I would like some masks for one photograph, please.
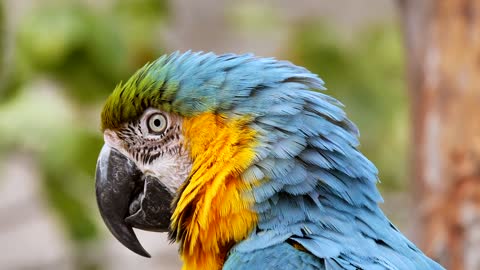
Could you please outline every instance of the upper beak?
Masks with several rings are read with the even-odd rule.
[[[96,194],[98,206],[102,217],[105,223],[113,235],[125,246],[136,253],[146,257],[150,257],[149,253],[142,247],[132,228],[133,227],[145,230],[156,231],[168,231],[170,223],[172,195],[160,181],[155,177],[143,174],[131,160],[117,150],[107,145],[104,145],[98,159],[96,173]]]

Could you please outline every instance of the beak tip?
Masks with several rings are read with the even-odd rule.
[[[133,251],[139,255],[147,258],[151,258],[151,256],[142,246],[141,249],[133,250],[131,251]]]
[[[147,258],[151,258],[151,256],[144,248],[141,244],[136,235],[132,227],[127,224],[123,222],[118,221],[111,223],[107,221],[106,223],[107,227],[115,238],[124,246],[133,252],[139,255]],[[105,221],[105,217],[101,216],[103,217]],[[108,221],[108,216],[107,219]]]
[[[131,228],[128,230],[133,232],[132,233],[131,235],[133,239],[129,239],[126,241],[125,242],[121,241],[123,243],[122,244],[135,253],[139,255],[147,258],[151,258],[151,256],[144,248],[140,243],[135,233],[134,233],[132,228]]]
[[[135,253],[139,255],[147,258],[151,258],[151,256],[144,248],[140,243],[136,235],[131,227],[130,226],[127,230],[131,232],[128,234],[124,234],[123,237],[128,236],[126,235],[130,236],[126,238],[116,237],[123,245]]]

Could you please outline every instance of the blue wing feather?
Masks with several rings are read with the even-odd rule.
[[[228,270],[241,270],[264,269],[272,269],[295,270],[301,269],[304,270],[325,270],[325,264],[323,260],[316,257],[311,254],[300,251],[285,243],[280,243],[267,249],[260,249],[247,253],[236,251],[232,252],[228,257],[223,269]]]
[[[260,219],[257,231],[244,241],[236,245],[233,250],[247,257],[250,252],[258,252],[260,245],[264,251],[270,239],[275,239],[269,249],[275,248],[281,238],[271,237],[272,233],[297,242],[305,248],[308,253],[320,259],[325,269],[441,269],[443,268],[424,255],[396,229],[390,223],[378,206],[382,199],[376,186],[378,172],[374,165],[357,150],[359,132],[355,125],[348,119],[339,102],[329,96],[309,90],[323,88],[323,82],[304,69],[288,65],[282,67],[282,77],[277,78],[277,83],[263,83],[262,87],[255,88],[248,99],[236,105],[232,110],[255,115],[254,126],[263,132],[260,138],[261,148],[268,149],[262,152],[262,158],[256,161],[255,165],[261,169],[265,179],[253,190]]]
[[[212,111],[227,117],[247,116],[251,120],[250,127],[256,130],[258,142],[254,162],[242,175],[243,180],[255,184],[253,189],[254,209],[259,217],[257,228],[248,238],[234,245],[223,269],[370,269],[427,270],[443,268],[421,252],[393,226],[377,205],[383,201],[376,187],[378,172],[374,165],[358,151],[358,129],[347,117],[339,101],[318,91],[325,89],[322,80],[304,68],[270,58],[256,58],[252,55],[221,55],[188,52],[184,54],[177,53],[162,58],[148,66],[143,72],[151,72],[162,81],[176,86],[176,91],[170,91],[161,97],[163,101],[170,102],[174,111],[188,117]],[[304,250],[293,248],[292,241],[302,246]]]

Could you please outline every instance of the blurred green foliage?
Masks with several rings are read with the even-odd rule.
[[[288,59],[299,65],[304,66],[320,76],[326,83],[327,93],[339,99],[344,105],[349,116],[359,127],[361,134],[361,150],[380,169],[381,189],[396,189],[405,187],[407,174],[406,161],[406,148],[408,133],[407,110],[407,96],[405,88],[403,54],[400,30],[392,25],[374,25],[355,34],[349,39],[337,35],[328,24],[314,21],[307,21],[293,27],[291,41],[287,51]]]
[[[0,78],[1,78],[4,71],[4,66],[3,64],[5,52],[5,36],[6,38],[5,19],[3,6],[4,5],[0,4]]]

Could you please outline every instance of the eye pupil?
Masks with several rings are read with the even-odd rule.
[[[159,113],[155,113],[157,114],[150,115],[150,116],[146,121],[149,132],[156,134],[159,134],[163,132],[166,128],[168,124],[167,119],[165,116]]]

